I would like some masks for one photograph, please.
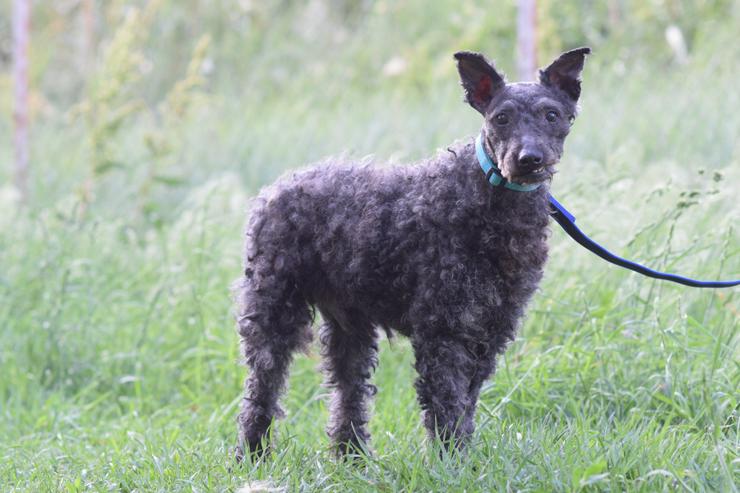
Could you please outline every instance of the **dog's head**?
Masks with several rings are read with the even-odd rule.
[[[517,183],[536,183],[550,179],[562,154],[564,141],[576,116],[577,104],[581,90],[580,77],[589,48],[579,48],[562,54],[546,68],[540,70],[538,82],[506,83],[504,78],[482,54],[469,52],[459,52],[454,54],[467,102],[484,116],[483,130],[487,151],[497,164],[506,179]]]

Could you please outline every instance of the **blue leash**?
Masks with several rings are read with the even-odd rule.
[[[551,195],[549,195],[549,201],[551,208],[551,214],[554,219],[570,237],[585,248],[608,262],[652,278],[669,281],[692,287],[703,288],[726,288],[740,285],[740,279],[724,281],[701,281],[674,274],[666,273],[654,270],[637,263],[615,255],[591,239],[576,226],[574,216]],[[486,179],[494,186],[504,186],[509,189],[517,191],[530,191],[536,189],[539,185],[533,187],[529,185],[525,190],[521,185],[511,186],[505,186],[509,183],[501,176],[500,172],[483,148],[480,135],[476,140],[476,153],[480,166],[486,174]],[[497,175],[499,178],[490,178]]]
[[[575,217],[550,194],[549,199],[551,207],[551,215],[567,234],[578,243],[590,251],[608,262],[639,273],[648,277],[669,281],[692,287],[703,288],[725,288],[740,285],[740,280],[718,281],[701,281],[674,274],[657,271],[615,255],[591,239],[578,228],[575,223]]]

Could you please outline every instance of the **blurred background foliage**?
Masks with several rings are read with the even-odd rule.
[[[33,206],[44,208],[74,189],[85,204],[99,189],[116,215],[129,204],[155,221],[182,198],[182,186],[224,171],[236,171],[251,192],[287,168],[347,149],[381,156],[416,157],[473,130],[473,115],[458,107],[460,100],[451,53],[460,49],[482,50],[495,60],[500,68],[514,75],[516,2],[319,0],[221,1],[199,0],[105,1],[68,0],[34,3],[31,53]],[[632,96],[630,87],[667,94],[685,71],[701,69],[708,78],[734,77],[739,49],[734,41],[740,19],[738,3],[731,0],[613,0],[598,2],[542,0],[538,7],[539,54],[542,64],[563,50],[585,44],[595,48],[586,72],[586,93],[620,107]],[[10,144],[10,2],[0,8],[0,138]],[[0,175],[6,182],[13,162],[8,144],[0,149]],[[656,143],[655,153],[662,153],[660,141],[670,129],[653,128],[642,138]],[[592,158],[599,159],[614,149],[591,144]],[[710,164],[729,158],[726,152],[710,151]],[[427,126],[411,120],[427,118],[435,123]],[[621,112],[611,118],[638,118]],[[603,111],[591,104],[590,114]]]
[[[20,208],[13,184],[10,2],[0,3],[0,371],[0,485],[29,490],[234,490],[239,480],[224,461],[235,436],[233,421],[242,379],[228,287],[239,274],[247,199],[282,173],[332,154],[375,155],[379,162],[410,162],[478,131],[481,117],[463,103],[452,55],[457,50],[482,50],[515,81],[516,2],[453,0],[150,0],[40,0],[33,2],[31,42],[31,179],[28,206]],[[369,477],[388,490],[491,490],[498,488],[574,491],[596,482],[615,491],[673,491],[686,481],[688,491],[731,491],[738,479],[738,293],[690,290],[648,280],[605,265],[555,230],[546,275],[518,339],[483,392],[481,447],[471,465],[458,475],[419,452],[422,441],[412,389],[411,352],[406,344],[383,345],[373,428],[381,454]],[[740,3],[735,0],[542,0],[538,1],[539,61],[543,66],[563,50],[587,44],[595,50],[585,66],[582,105],[552,188],[587,232],[616,251],[655,267],[701,278],[728,278],[739,273],[740,93]],[[273,475],[279,482],[312,491],[345,479],[362,492],[367,480],[338,464],[325,470],[326,441],[318,423],[326,419],[315,355],[298,358],[285,407],[291,410],[277,462],[246,475]]]

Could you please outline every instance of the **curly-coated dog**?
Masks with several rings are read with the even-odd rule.
[[[461,444],[473,431],[476,402],[482,384],[495,370],[496,358],[513,338],[528,303],[541,279],[546,258],[549,216],[548,186],[577,110],[581,74],[588,47],[566,52],[540,72],[538,82],[508,84],[481,53],[461,52],[454,54],[467,102],[485,117],[477,148],[472,138],[455,143],[435,156],[409,166],[377,167],[331,159],[314,168],[294,173],[261,191],[248,222],[244,276],[238,284],[238,329],[250,371],[240,414],[237,459],[264,452],[272,420],[282,415],[278,402],[294,354],[309,345],[315,308],[321,313],[320,337],[328,380],[333,389],[328,432],[340,454],[363,448],[368,440],[366,400],[375,392],[369,378],[377,362],[377,330],[395,331],[409,337],[415,353],[416,388],[426,430],[449,444]],[[494,167],[487,174],[480,168],[487,159]]]

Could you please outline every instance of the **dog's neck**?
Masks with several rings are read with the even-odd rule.
[[[458,141],[446,148],[446,152],[452,154],[455,159],[451,160],[444,156],[439,162],[446,166],[451,166],[451,172],[461,174],[460,179],[469,184],[467,191],[471,195],[465,202],[472,205],[477,214],[484,217],[486,221],[500,222],[504,216],[517,218],[527,223],[537,222],[546,227],[549,221],[549,182],[545,182],[535,190],[528,192],[521,192],[512,190],[499,186],[493,186],[487,181],[476,156],[475,137]]]
[[[502,187],[513,191],[526,193],[534,191],[541,187],[542,183],[525,184],[513,182],[506,179],[492,157],[493,154],[490,149],[490,145],[484,135],[482,131],[475,140],[475,145],[476,157],[479,165],[485,175],[487,181],[494,187]]]

